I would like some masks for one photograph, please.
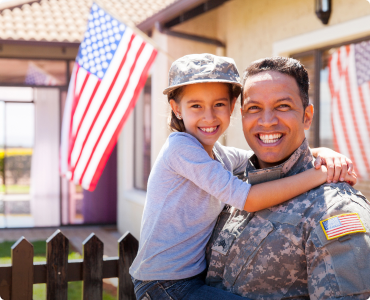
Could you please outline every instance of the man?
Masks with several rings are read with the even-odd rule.
[[[208,248],[209,267],[207,277],[207,284],[253,299],[280,299],[284,298],[305,299],[369,299],[370,292],[370,204],[362,194],[345,182],[325,184],[280,205],[252,214],[234,209],[221,213]],[[310,127],[313,116],[313,108],[308,99],[309,80],[307,72],[297,60],[287,58],[275,57],[253,62],[246,70],[243,77],[242,114],[243,129],[246,140],[254,152],[245,173],[246,180],[253,184],[293,175],[313,167],[313,159],[304,132]]]

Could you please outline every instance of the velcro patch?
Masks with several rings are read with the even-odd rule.
[[[320,221],[321,226],[328,240],[336,238],[349,234],[359,232],[366,232],[366,230],[358,214],[359,213],[350,213],[346,214],[343,214],[331,217],[325,220]]]

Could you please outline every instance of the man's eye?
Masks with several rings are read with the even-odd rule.
[[[282,104],[277,107],[280,109],[288,109],[291,107],[287,104]]]

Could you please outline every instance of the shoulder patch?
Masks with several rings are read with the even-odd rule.
[[[329,240],[343,236],[349,234],[359,232],[366,232],[366,230],[358,214],[359,213],[348,213],[334,216],[324,220],[320,221],[321,226],[325,234],[327,239]]]

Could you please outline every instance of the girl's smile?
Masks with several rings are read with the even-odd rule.
[[[228,127],[230,122],[230,117],[235,105],[236,98],[230,99],[232,96],[228,84],[215,82],[216,83],[203,83],[193,84],[185,86],[182,92],[181,100],[178,104],[173,100],[170,101],[171,107],[175,114],[182,117],[186,131],[186,132],[196,137],[203,146],[209,155],[212,157],[212,150],[215,143]]]

